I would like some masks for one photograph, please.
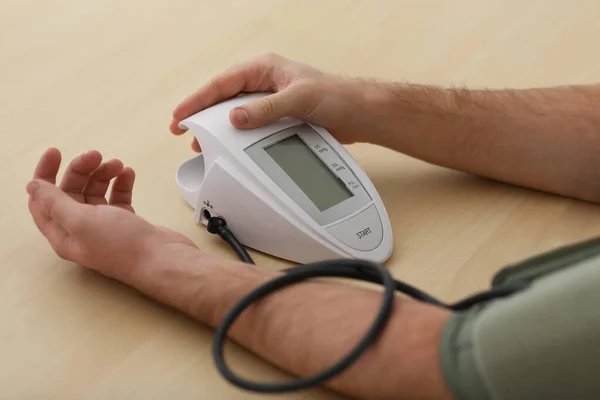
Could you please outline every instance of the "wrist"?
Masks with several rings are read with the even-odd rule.
[[[172,243],[148,252],[144,262],[136,267],[126,283],[159,302],[176,309],[193,318],[212,327],[218,325],[227,311],[247,293],[273,276],[275,272],[257,268],[238,261],[215,256],[188,245]]]
[[[445,127],[454,123],[458,114],[457,101],[459,104],[467,93],[430,86],[405,83],[384,83],[376,85],[377,89],[373,90],[375,100],[373,103],[378,107],[376,144],[398,151],[408,155],[430,161],[430,147],[442,147],[441,142],[436,144],[428,143],[427,133],[434,131],[443,132]]]
[[[197,248],[181,243],[164,243],[148,240],[141,250],[136,260],[125,273],[118,277],[121,282],[138,290],[148,296],[162,303],[178,308],[177,288],[173,286],[175,279],[183,279],[197,273],[198,265],[202,265],[203,258],[207,256]]]
[[[352,122],[356,130],[360,136],[357,141],[386,147],[390,147],[390,141],[398,132],[398,125],[400,116],[405,113],[399,106],[397,99],[398,93],[402,88],[400,85],[356,79],[349,82],[344,98],[352,99],[356,117],[352,118]]]

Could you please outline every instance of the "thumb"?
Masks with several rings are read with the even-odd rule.
[[[296,89],[293,85],[281,91],[253,101],[233,109],[230,114],[230,120],[235,127],[241,129],[246,128],[254,128],[264,126],[281,118],[289,116],[296,117],[301,119],[307,117],[310,111],[315,106],[311,106],[311,97],[308,92]]]
[[[53,184],[44,180],[36,179],[27,184],[27,191],[31,197],[30,202],[30,206],[35,210],[35,214],[42,218],[55,220],[59,224],[68,230],[75,225],[78,219],[81,208],[81,203],[79,203]]]

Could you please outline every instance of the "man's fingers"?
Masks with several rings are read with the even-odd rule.
[[[196,152],[201,152],[201,148],[195,136],[192,141],[191,146],[192,150]]]
[[[80,202],[84,202],[83,191],[93,171],[96,170],[102,161],[102,155],[97,151],[90,151],[76,157],[71,161],[66,170],[60,185],[61,189],[69,194],[76,200]]]
[[[109,201],[110,205],[118,206],[133,212],[134,210],[132,206],[132,196],[135,179],[135,171],[128,167],[122,170],[117,176],[113,184]]]
[[[43,180],[52,184],[56,183],[56,177],[60,167],[62,156],[59,150],[55,148],[49,148],[42,154],[34,171],[33,178],[35,180]],[[40,206],[35,204],[30,196],[28,207],[35,223],[39,230],[45,235],[46,227],[50,217],[44,214]],[[27,186],[27,190],[29,193],[31,183]]]
[[[311,103],[315,101],[309,91],[301,90],[293,86],[284,89],[284,90],[250,102],[242,106],[234,108],[230,114],[230,120],[233,125],[239,129],[260,127],[284,117],[289,116],[300,118],[307,118],[316,106]]]
[[[62,156],[59,150],[55,148],[50,148],[45,151],[38,162],[34,172],[34,179],[41,179],[45,180],[54,184],[56,181],[56,177],[60,167],[61,161]]]
[[[274,84],[271,75],[273,66],[265,62],[250,62],[232,68],[228,71],[218,76],[186,99],[177,107],[173,113],[173,120],[170,127],[172,133],[176,134],[180,134],[186,131],[178,127],[179,122],[193,114],[213,105],[233,97],[243,91],[267,91],[272,89]]]
[[[202,87],[182,102],[173,112],[172,133],[176,134],[180,134],[184,132],[178,125],[182,120],[198,112],[219,102],[232,97],[241,92],[250,76],[250,68],[246,65],[235,67],[228,71],[218,76],[206,85]]]
[[[123,170],[123,164],[120,160],[114,159],[101,164],[90,174],[89,179],[83,191],[83,195],[85,199],[85,203],[94,205],[101,204],[107,204],[105,196],[111,181],[114,178]]]
[[[36,179],[27,184],[27,191],[30,196],[30,208],[32,215],[43,234],[47,236],[50,232],[48,231],[49,221],[53,220],[66,232],[70,231],[75,225],[80,215],[80,208],[82,205],[73,199],[60,189],[53,184],[41,179]]]
[[[173,117],[173,118],[170,124],[169,129],[173,134],[179,135],[185,132],[185,130],[179,127],[179,123],[180,121],[188,117],[184,117],[180,119],[178,118]]]

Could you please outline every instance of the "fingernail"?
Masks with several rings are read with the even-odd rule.
[[[247,112],[243,109],[235,109],[233,112],[233,116],[236,121],[241,124],[246,124],[248,121],[248,116]]]
[[[30,181],[27,186],[26,189],[28,194],[33,196],[39,187],[39,183],[36,181]]]

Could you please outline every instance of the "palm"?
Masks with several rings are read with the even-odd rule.
[[[57,206],[55,212],[45,212],[30,201],[30,209],[38,226],[46,236],[57,254],[61,257],[105,272],[107,268],[121,268],[136,261],[146,250],[148,239],[156,246],[175,245],[196,247],[190,239],[169,229],[155,226],[136,215],[131,204],[135,174],[132,169],[123,167],[122,161],[112,160],[103,163],[101,153],[93,151],[76,157],[69,165],[59,186],[58,197],[65,199],[72,205],[72,199],[86,206],[75,209],[64,209],[66,219],[60,220]],[[42,157],[35,171],[35,178],[54,183],[61,161],[60,151],[51,148]],[[111,181],[112,185],[109,197],[107,194]]]

